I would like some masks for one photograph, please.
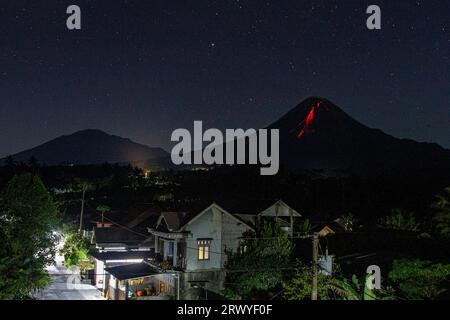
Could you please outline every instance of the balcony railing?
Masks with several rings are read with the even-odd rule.
[[[178,257],[177,262],[177,263],[174,267],[173,260],[173,256],[167,256],[165,260],[163,256],[161,253],[157,253],[156,255],[155,253],[155,259],[153,262],[161,268],[161,269],[166,270],[184,270],[186,267],[186,257],[182,257],[182,256]]]

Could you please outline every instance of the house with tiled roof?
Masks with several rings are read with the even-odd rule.
[[[180,287],[184,298],[194,299],[199,286],[209,291],[218,293],[222,290],[225,277],[226,250],[238,250],[243,233],[254,229],[251,225],[225,209],[215,202],[206,208],[198,212],[163,212],[154,227],[149,227],[148,232],[155,237],[155,255],[159,261],[167,264],[180,271]]]
[[[152,245],[152,254],[144,259],[133,264],[116,264],[105,268],[108,280],[108,296],[113,299],[152,299],[173,296],[177,296],[183,299],[193,300],[204,299],[206,294],[210,297],[221,292],[224,287],[226,271],[227,252],[240,249],[245,232],[254,230],[259,220],[268,218],[276,221],[291,234],[293,226],[293,219],[302,215],[280,200],[272,202],[259,202],[253,208],[247,204],[242,205],[229,203],[225,205],[214,203],[199,209],[184,210],[180,208],[160,212],[158,216],[150,221],[147,227],[147,233],[148,239],[144,242]],[[108,258],[116,255],[106,254]]]

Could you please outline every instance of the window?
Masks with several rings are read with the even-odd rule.
[[[209,260],[210,258],[210,254],[211,240],[207,240],[203,239],[204,240],[198,240],[198,260],[200,261]]]
[[[159,281],[160,287],[160,293],[169,293],[171,291],[171,287],[166,283],[162,281]]]

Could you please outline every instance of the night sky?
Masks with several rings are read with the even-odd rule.
[[[288,1],[218,0],[214,1],[148,0],[72,0],[68,1],[34,0],[0,0],[0,157],[23,150],[59,136],[88,128],[97,128],[153,146],[162,146],[169,150],[171,132],[177,128],[192,128],[194,120],[203,120],[206,127],[229,128],[255,128],[269,125],[308,96],[315,95],[330,99],[359,121],[397,136],[438,143],[450,149],[450,1],[420,0],[358,1],[354,0]],[[369,4],[378,4],[382,10],[382,31],[369,31],[366,27],[366,9]],[[82,31],[69,31],[66,27],[66,7],[71,4],[80,5],[82,12]]]

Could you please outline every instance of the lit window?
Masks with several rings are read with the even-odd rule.
[[[210,258],[210,252],[211,240],[198,240],[198,260],[200,261],[209,260]]]

